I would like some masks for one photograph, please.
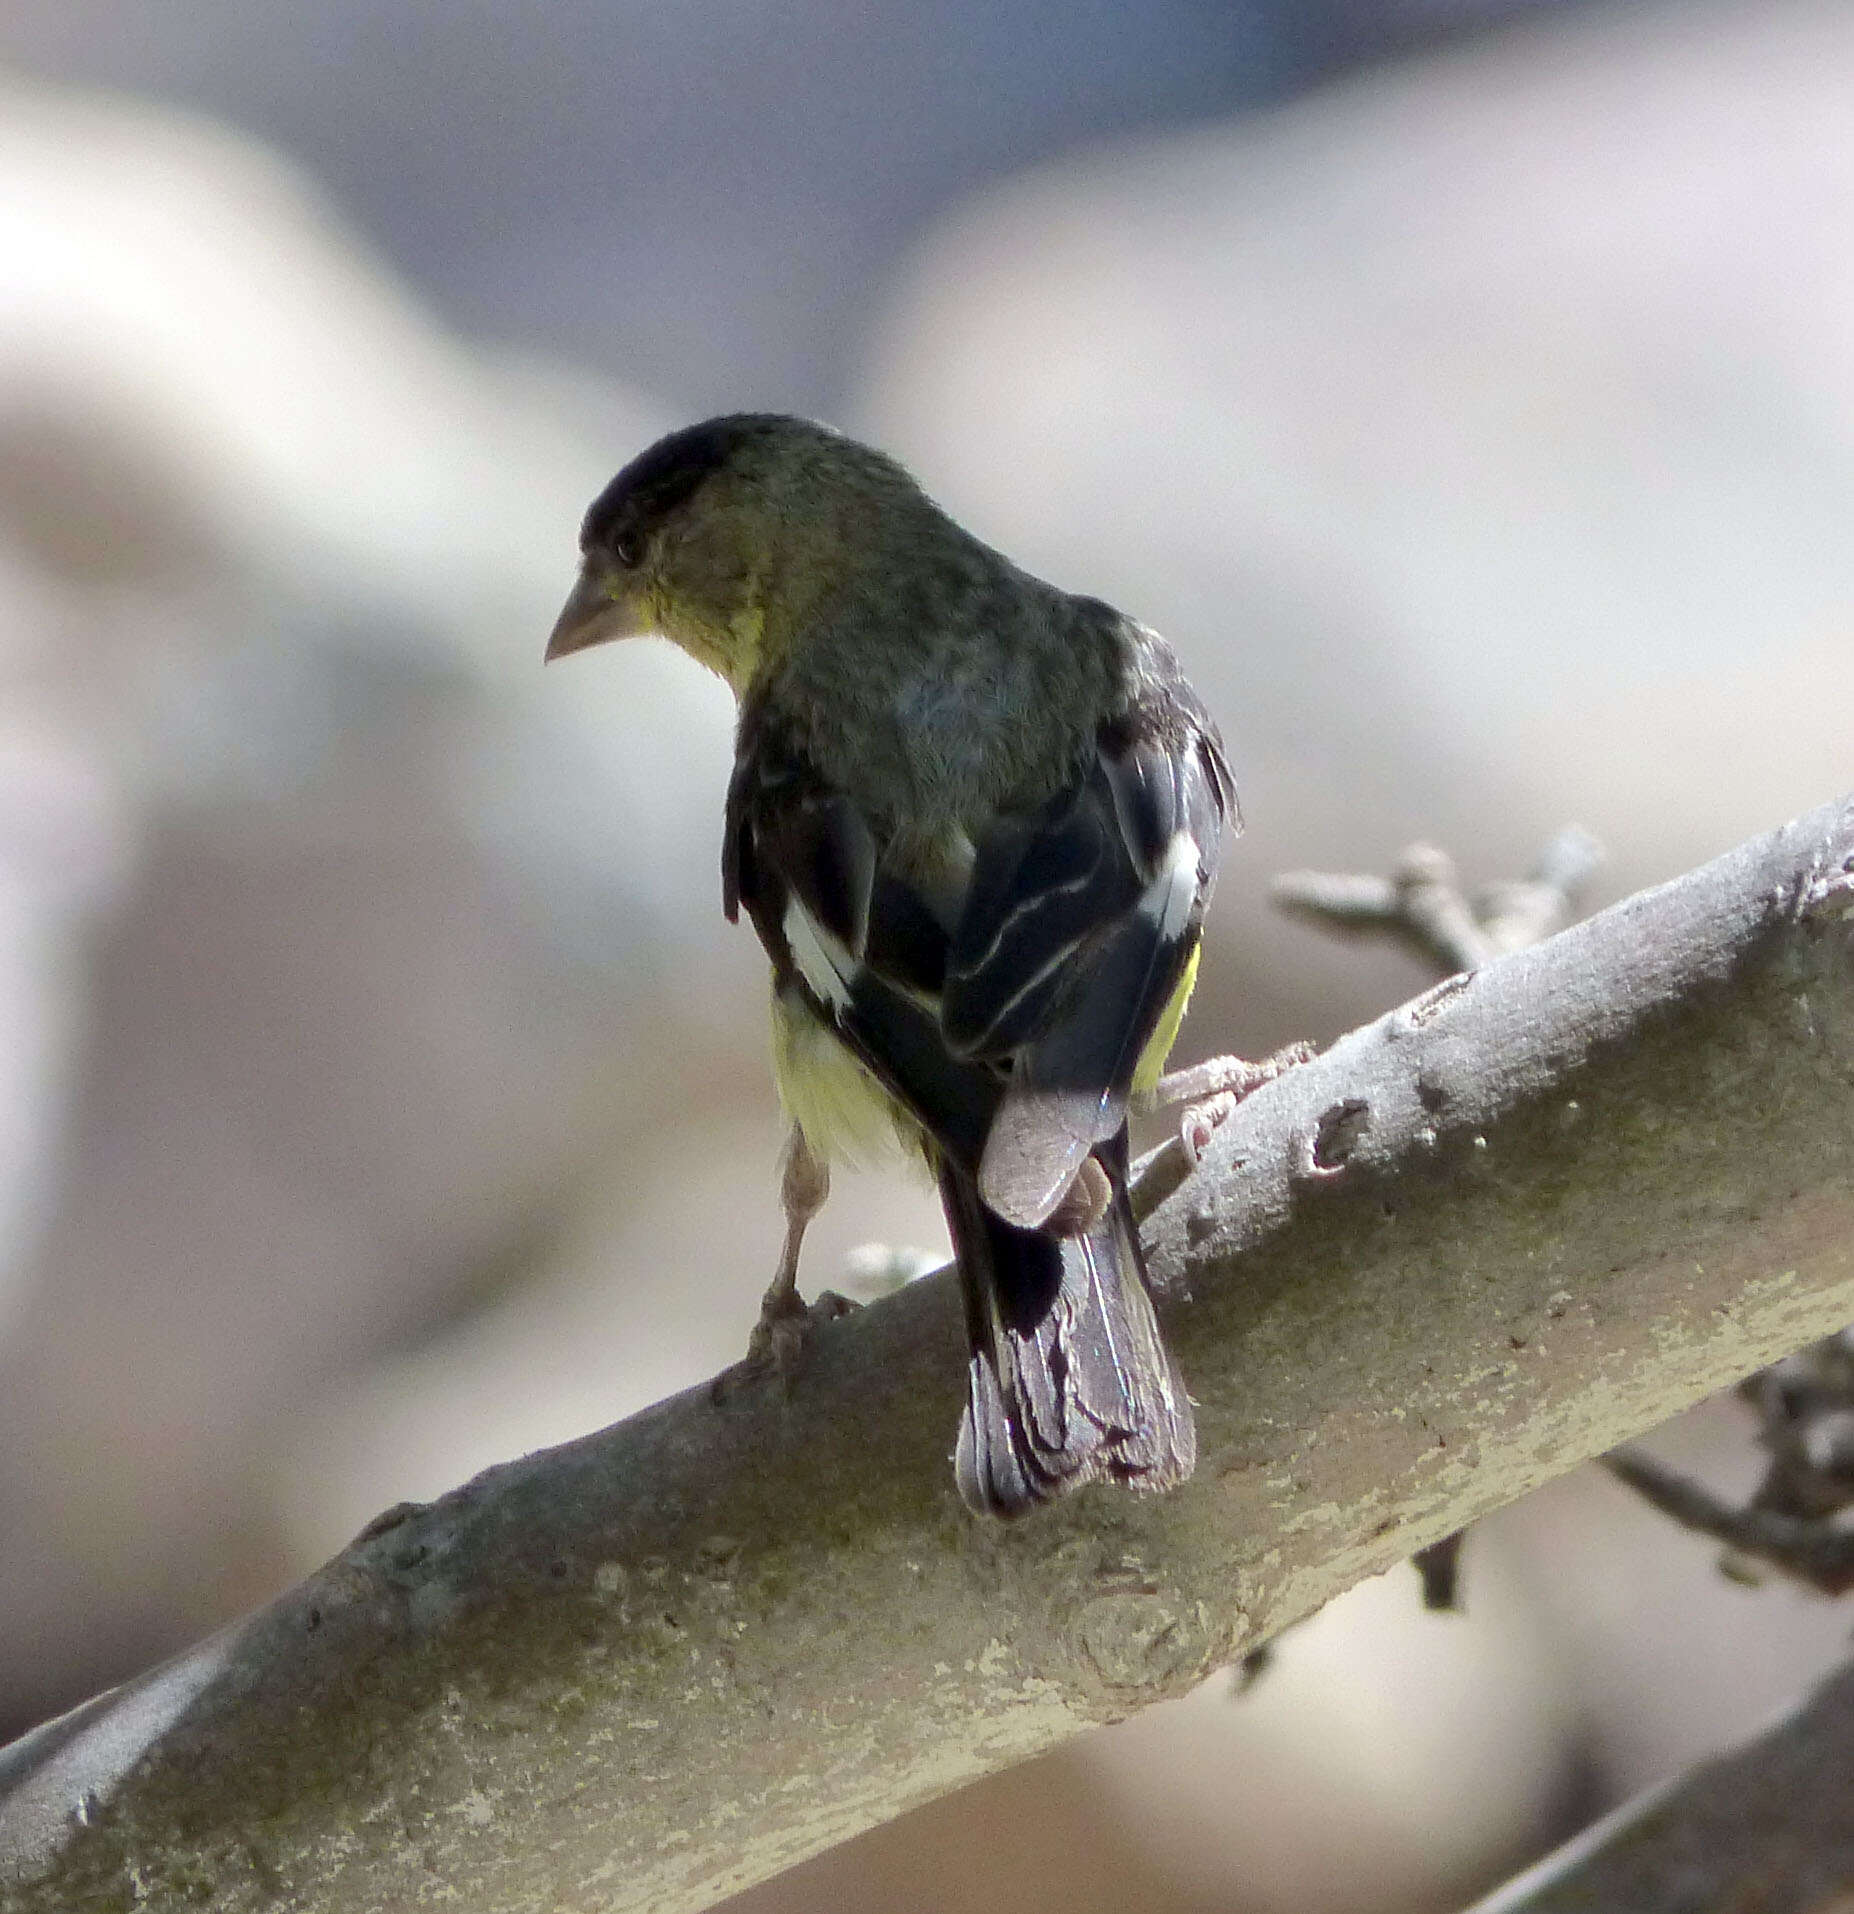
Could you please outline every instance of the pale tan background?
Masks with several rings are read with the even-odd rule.
[[[0,30],[0,522],[0,1729],[11,1732],[177,1646],[312,1565],[384,1504],[613,1418],[737,1354],[773,1249],[776,1117],[761,1061],[759,954],[719,920],[716,860],[729,716],[721,688],[656,644],[537,668],[585,499],[663,426],[734,404],[818,410],[893,447],[972,525],[1052,577],[1123,601],[1172,635],[1228,733],[1251,825],[1222,892],[1190,1053],[1330,1034],[1423,981],[1401,959],[1324,946],[1266,913],[1266,877],[1292,864],[1377,866],[1420,833],[1494,877],[1574,817],[1611,847],[1604,897],[1656,879],[1854,784],[1854,10],[1834,4],[1536,9],[1510,20],[1471,6],[794,6],[176,7],[26,0]],[[1447,1906],[1588,1814],[1751,1725],[1845,1647],[1850,1614],[1781,1588],[1746,1593],[1602,1478],[1581,1475],[1488,1524],[1471,1546],[1468,1619],[1424,1617],[1407,1570],[1358,1592],[1292,1637],[1250,1698],[1226,1684],[917,1816],[746,1898],[772,1908],[1389,1910]],[[862,1242],[939,1243],[932,1200],[903,1182],[849,1178],[812,1237],[816,1281]],[[1756,1471],[1734,1410],[1718,1404],[1668,1434],[1668,1450],[1742,1488]]]

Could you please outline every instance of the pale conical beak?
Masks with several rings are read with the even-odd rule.
[[[607,573],[590,563],[584,567],[551,632],[543,658],[547,663],[599,643],[640,634],[649,628],[626,596],[614,597]]]

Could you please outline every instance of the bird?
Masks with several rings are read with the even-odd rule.
[[[728,919],[746,913],[770,960],[773,1067],[789,1128],[781,1176],[786,1235],[755,1339],[762,1357],[806,1318],[796,1276],[804,1228],[828,1195],[830,1160],[861,1162],[898,1152],[925,1164],[942,1196],[970,1333],[967,1391],[953,1458],[958,1494],[975,1513],[1012,1518],[1093,1480],[1164,1491],[1191,1475],[1197,1446],[1190,1398],[1159,1330],[1128,1191],[1128,1103],[1156,1083],[1190,996],[1225,828],[1240,829],[1234,782],[1218,729],[1159,634],[1098,598],[1069,593],[1027,572],[952,519],[896,459],[818,422],[771,412],[714,417],[668,434],[625,464],[583,516],[578,578],[545,647],[548,661],[626,636],[661,635],[725,679],[737,697],[736,754],[723,808],[722,893]]]

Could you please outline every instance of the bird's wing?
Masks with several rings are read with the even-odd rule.
[[[1214,727],[1163,653],[1148,699],[1103,729],[1072,784],[1035,812],[998,814],[974,831],[971,862],[957,894],[921,880],[919,860],[884,842],[850,797],[829,785],[762,710],[745,712],[727,816],[724,885],[729,915],[746,905],[782,979],[795,979],[869,1069],[978,1180],[985,1201],[1007,1220],[1028,1228],[1044,1222],[1093,1147],[1119,1130],[1136,1064],[1187,969],[1234,794]]]
[[[941,1026],[941,994],[950,939],[945,900],[932,901],[920,885],[892,867],[874,828],[850,797],[832,787],[762,709],[744,712],[737,758],[728,796],[723,858],[724,903],[731,919],[745,906],[772,960],[777,988],[797,990],[943,1150],[975,1172],[1003,1085],[1000,1072],[950,1051]]]
[[[1197,941],[1233,793],[1214,729],[1196,706],[1174,695],[1102,731],[1093,759],[1029,832],[995,831],[980,843],[968,903],[949,955],[942,1017],[950,1045],[965,1055],[1010,1059],[1010,1073],[980,1161],[979,1188],[989,1208],[1022,1228],[1044,1223],[1094,1147],[1120,1131],[1136,1066],[1187,971]]]

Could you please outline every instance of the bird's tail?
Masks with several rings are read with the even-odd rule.
[[[955,1473],[962,1499],[977,1512],[1011,1516],[1089,1481],[1105,1477],[1146,1491],[1169,1488],[1189,1476],[1195,1462],[1195,1430],[1182,1380],[1159,1336],[1126,1190],[1125,1132],[1102,1150],[1113,1191],[1108,1207],[1088,1232],[1066,1237],[1017,1228],[984,1206],[971,1173],[943,1159],[938,1177],[964,1292],[971,1343],[968,1402],[959,1431]]]

